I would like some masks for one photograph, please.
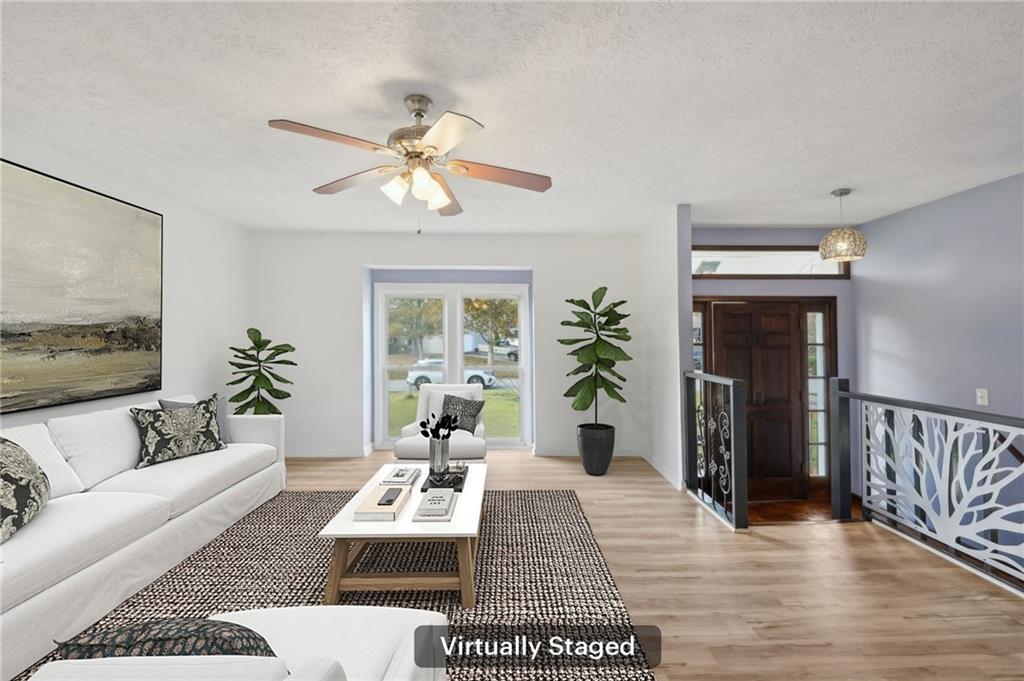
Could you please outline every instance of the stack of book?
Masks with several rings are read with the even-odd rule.
[[[412,485],[421,473],[418,467],[407,467],[396,467],[392,469],[391,473],[380,482],[381,485],[386,485],[390,486],[399,485]]]
[[[398,486],[381,484],[373,490],[354,511],[353,520],[358,521],[395,521],[411,495],[411,488],[407,486]],[[384,495],[388,495],[387,500]]]
[[[420,522],[442,522],[451,520],[458,496],[453,488],[434,488],[423,493],[420,503],[413,517],[413,521]]]

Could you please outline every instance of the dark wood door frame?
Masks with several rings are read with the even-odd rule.
[[[826,316],[824,328],[827,341],[825,351],[826,377],[838,376],[837,296],[726,296],[706,295],[693,297],[694,312],[702,312],[705,363],[705,367],[714,366],[714,335],[712,307],[717,303],[796,303],[800,305],[800,365],[806,374],[807,358],[807,312],[820,311]],[[800,432],[800,440],[807,486],[807,496],[811,499],[829,499],[831,470],[825,477],[810,476],[809,448],[808,397],[806,387],[806,378],[802,378]]]

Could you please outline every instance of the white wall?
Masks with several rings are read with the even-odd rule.
[[[227,345],[244,342],[248,319],[248,234],[245,230],[202,212],[143,184],[145,178],[131,177],[69,156],[42,143],[4,128],[3,158],[163,214],[163,388],[159,393],[137,394],[4,415],[3,426],[11,426],[44,421],[48,418],[147,401],[158,395],[168,396],[185,393],[204,395],[223,390],[229,370]]]
[[[881,395],[1017,416],[1024,414],[1024,212],[1024,175],[1016,175],[867,223],[862,228],[868,240],[868,254],[855,268],[856,330],[862,357],[854,389]],[[988,408],[975,405],[975,388],[988,388],[990,401]]]
[[[642,325],[634,332],[640,343],[647,368],[646,410],[649,414],[650,450],[647,459],[676,489],[681,489],[683,476],[682,456],[683,448],[682,393],[681,370],[692,369],[692,353],[689,342],[681,349],[680,337],[689,338],[692,298],[689,291],[690,279],[688,269],[680,268],[680,261],[689,262],[690,206],[678,206],[665,211],[664,215],[642,231],[638,239],[639,261],[643,266],[643,285],[647,293],[639,299]]]
[[[415,266],[523,266],[532,268],[534,313],[536,453],[548,455],[576,455],[575,426],[590,416],[573,411],[563,393],[570,383],[565,374],[575,366],[556,339],[568,331],[558,323],[570,315],[564,298],[586,296],[599,285],[609,286],[609,297],[629,299],[635,329],[645,328],[642,299],[650,295],[638,256],[637,235],[596,236],[540,235],[525,236],[360,234],[274,231],[252,233],[254,320],[267,334],[296,345],[295,360],[300,364],[288,374],[295,380],[292,398],[282,404],[289,421],[287,450],[292,456],[349,457],[364,455],[366,418],[364,359],[363,300],[366,266],[410,267]],[[628,404],[601,402],[601,420],[617,426],[617,454],[646,455],[650,449],[649,425],[646,417],[648,369],[638,341],[628,347],[638,359],[624,366]]]

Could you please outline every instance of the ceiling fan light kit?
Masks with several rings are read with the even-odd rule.
[[[848,262],[862,259],[867,253],[867,242],[863,233],[853,225],[844,225],[842,199],[853,192],[848,188],[840,188],[832,191],[831,195],[839,200],[840,226],[828,232],[821,240],[819,246],[819,253],[821,258],[826,261],[837,262]]]
[[[463,211],[443,175],[433,170],[442,169],[454,175],[543,192],[551,187],[551,178],[543,175],[463,160],[448,161],[447,156],[452,149],[484,126],[467,116],[446,110],[432,126],[421,123],[433,104],[426,95],[414,94],[405,97],[405,105],[415,122],[411,125],[398,128],[391,132],[385,145],[284,119],[268,120],[270,127],[340,143],[391,157],[398,165],[381,166],[339,179],[313,189],[318,194],[333,194],[365,182],[400,173],[380,188],[389,199],[401,207],[408,192],[418,200],[426,202],[428,208],[443,216],[457,215]]]
[[[410,188],[410,184],[409,173],[402,173],[384,185],[380,187],[381,191],[398,206],[402,206],[405,196]]]

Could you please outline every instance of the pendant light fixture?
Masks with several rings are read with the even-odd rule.
[[[839,206],[840,226],[828,232],[819,244],[819,254],[823,260],[834,262],[847,262],[861,259],[866,255],[867,243],[864,234],[854,226],[844,224],[844,219],[842,199],[853,192],[848,188],[840,188],[832,191],[831,195],[839,200]]]

